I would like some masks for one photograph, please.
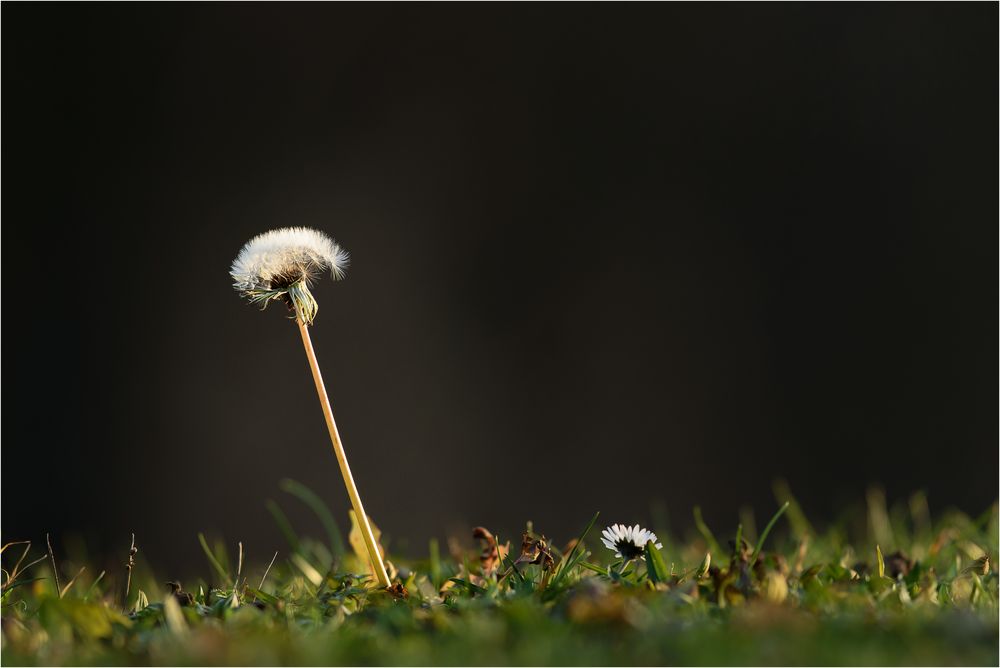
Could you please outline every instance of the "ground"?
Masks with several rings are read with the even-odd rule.
[[[595,516],[575,539],[548,540],[529,525],[517,541],[498,540],[482,526],[442,550],[433,542],[425,559],[409,560],[388,555],[395,586],[389,592],[372,585],[356,527],[345,542],[329,512],[310,491],[290,481],[285,488],[313,506],[327,530],[327,540],[304,539],[283,523],[289,549],[269,564],[243,564],[241,545],[228,556],[221,540],[212,546],[202,535],[207,575],[201,582],[158,584],[148,559],[124,556],[135,564],[118,578],[75,576],[83,564],[54,562],[49,551],[21,542],[3,546],[3,665],[337,665],[389,664],[450,665],[998,665],[997,506],[973,519],[953,511],[931,522],[921,495],[914,495],[904,512],[888,512],[877,494],[869,498],[864,536],[852,537],[841,523],[817,532],[789,497],[759,536],[753,526],[740,527],[723,545],[695,512],[699,533],[685,542],[660,533],[661,550],[651,542],[637,547],[634,560],[622,561],[600,543],[602,525]]]

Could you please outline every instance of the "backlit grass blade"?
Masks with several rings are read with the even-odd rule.
[[[696,527],[706,541],[710,551],[720,555],[724,554],[719,544],[703,519],[700,506],[693,507],[693,514]]]
[[[563,565],[559,570],[551,582],[549,586],[554,589],[558,586],[568,573],[576,564],[574,557],[586,537],[596,522],[601,512],[597,511],[582,532],[573,547],[563,561]]]
[[[644,549],[646,560],[647,574],[654,583],[666,583],[669,578],[669,572],[660,552],[656,547],[652,540],[646,543]]]
[[[341,531],[332,514],[325,503],[314,491],[298,481],[286,478],[279,483],[279,487],[284,491],[297,497],[311,509],[323,525],[329,539],[331,550],[335,558],[340,561],[346,553]]]
[[[786,501],[770,520],[761,534],[758,540],[749,564],[753,567],[770,532],[779,518],[787,511],[790,506],[790,501]]]
[[[300,544],[299,538],[291,524],[284,513],[276,502],[270,499],[266,499],[265,505],[293,552],[298,552]]]
[[[220,563],[208,545],[203,533],[199,532],[198,535],[199,542],[209,562],[220,576],[222,578],[231,586],[233,585],[233,581],[225,568]]]
[[[442,569],[439,545],[437,539],[432,538],[429,542],[429,575],[432,583],[435,587],[440,588],[442,581]]]

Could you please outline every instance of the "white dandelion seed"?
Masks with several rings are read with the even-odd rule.
[[[630,560],[637,558],[645,559],[644,554],[644,549],[647,542],[652,540],[656,548],[662,548],[662,543],[657,542],[656,534],[637,525],[633,526],[627,526],[616,524],[603,530],[601,539],[604,545],[618,557]]]
[[[308,330],[318,312],[318,304],[309,289],[311,282],[323,272],[330,271],[335,280],[343,278],[349,255],[327,235],[312,229],[297,227],[273,230],[253,238],[241,249],[230,270],[235,289],[252,302],[266,306],[271,300],[281,300],[293,309],[335,454],[372,563],[372,571],[381,586],[387,588],[391,585],[377,542],[347,461],[346,454],[339,434]]]
[[[312,324],[318,311],[318,304],[309,289],[314,279],[329,270],[334,280],[343,279],[349,260],[349,255],[342,247],[324,233],[304,227],[293,227],[273,230],[257,236],[245,244],[232,264],[230,272],[234,282],[234,288],[253,303],[265,306],[273,300],[282,300],[295,311],[297,317],[307,324]]]

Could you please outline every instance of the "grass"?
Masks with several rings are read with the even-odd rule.
[[[289,544],[286,552],[249,567],[238,543],[231,559],[222,543],[197,536],[206,554],[205,579],[167,585],[155,576],[147,559],[135,559],[135,568],[112,575],[53,557],[48,547],[16,542],[3,546],[3,665],[274,665],[278,664],[611,665],[998,665],[997,505],[974,519],[953,511],[931,521],[922,494],[889,511],[878,489],[868,495],[867,508],[820,532],[813,529],[784,485],[775,489],[783,503],[758,537],[750,523],[729,533],[713,532],[695,510],[696,535],[685,541],[658,531],[664,549],[646,544],[643,559],[623,563],[601,545],[596,514],[574,540],[549,541],[529,527],[516,541],[498,540],[482,527],[475,530],[478,547],[452,539],[445,550],[432,540],[425,560],[388,559],[397,587],[392,593],[369,586],[363,542],[354,525],[346,540],[319,496],[297,483],[285,482],[281,488],[308,504],[321,520],[327,540],[298,536],[274,502],[268,504]]]

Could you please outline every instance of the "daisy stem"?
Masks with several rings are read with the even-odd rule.
[[[618,574],[620,577],[631,563],[633,559],[625,559],[627,560],[623,560],[622,564],[618,572]]]
[[[314,351],[307,325],[300,319],[296,319],[299,328],[312,374],[333,446],[353,508],[357,516],[362,535],[372,563],[373,571],[381,586],[390,587],[390,581],[376,543],[373,532],[351,472],[334,418],[331,406]]]

